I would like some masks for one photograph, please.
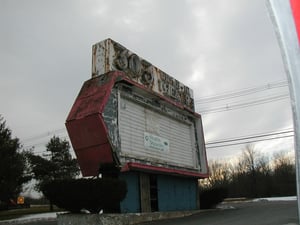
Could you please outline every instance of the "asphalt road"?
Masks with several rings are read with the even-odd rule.
[[[160,225],[291,225],[298,224],[297,205],[297,201],[290,201],[264,202],[255,202],[237,203],[225,204],[228,208],[232,205],[233,209],[227,209],[205,212],[200,213],[189,217],[154,222],[146,223],[142,225],[153,225],[151,224]]]
[[[297,205],[297,201],[288,201],[266,202],[262,201],[260,202],[229,203],[223,206],[227,209],[214,210],[202,212],[189,217],[173,219],[144,223],[143,225],[208,225],[291,225],[298,224]],[[57,221],[40,221],[36,222],[25,223],[28,225],[57,225]]]
[[[57,225],[57,221],[39,221],[35,222],[25,223],[23,224],[30,225]]]

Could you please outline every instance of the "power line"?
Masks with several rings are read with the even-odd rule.
[[[214,102],[223,100],[235,98],[244,96],[260,92],[265,91],[271,90],[271,89],[284,87],[288,85],[287,81],[285,79],[284,81],[274,82],[259,86],[232,91],[229,91],[214,95],[209,96],[205,96],[199,99],[195,100],[195,104],[202,104]]]
[[[236,91],[225,92],[221,94],[203,97],[195,101],[195,105],[210,104],[219,101],[225,100],[242,97],[248,95],[254,94],[259,92],[266,91],[276,88],[279,88],[287,86],[287,81],[283,80],[283,81],[274,82],[259,86],[248,88],[241,89]],[[278,93],[277,91],[277,95],[267,96],[263,98],[253,100],[243,101],[238,101],[227,103],[222,106],[210,108],[210,107],[201,108],[197,111],[203,114],[215,113],[228,111],[257,105],[283,100],[289,98],[289,93]]]
[[[227,144],[214,146],[210,146],[206,147],[207,149],[212,148],[226,147],[230,146],[239,145],[252,143],[264,141],[278,139],[292,137],[295,135],[287,135],[285,136],[276,137],[270,138],[261,139],[257,140],[247,141],[237,143]]]
[[[46,141],[42,141],[34,144],[29,144],[22,147],[26,149],[32,148],[44,146],[46,146],[46,144],[50,141],[48,140],[44,140]],[[61,138],[69,139],[70,138],[66,135],[62,134],[63,135],[56,135]]]
[[[251,135],[238,137],[232,138],[228,138],[215,141],[207,142],[206,144],[206,148],[215,148],[231,146],[236,145],[246,144],[256,142],[271,140],[285,138],[294,136],[294,130],[282,130],[284,131],[265,133],[263,133]],[[282,136],[277,136],[280,135]]]
[[[205,114],[222,112],[234,110],[257,105],[274,102],[276,101],[288,99],[290,95],[286,94],[282,94],[282,95],[273,96],[273,97],[264,98],[252,101],[248,101],[243,103],[235,104],[226,104],[225,106],[208,109],[196,110],[201,114]]]
[[[200,104],[218,101],[245,96],[259,92],[282,87],[287,86],[287,82],[285,81],[276,82],[270,83],[266,85],[258,86],[250,88],[246,88],[235,91],[228,92],[211,96],[204,97],[200,99],[196,100],[196,104]],[[249,101],[236,104],[230,103],[225,106],[221,107],[217,107],[209,109],[202,109],[200,113],[203,114],[214,113],[228,111],[247,107],[276,101],[283,100],[288,98],[288,94],[282,94],[265,98],[259,99],[253,101]],[[38,147],[47,143],[46,141],[41,142],[36,144],[28,144],[28,143],[47,137],[51,135],[55,135],[58,133],[66,132],[66,128],[62,128],[55,130],[39,135],[30,137],[23,140],[23,142],[27,143],[26,148],[34,147]],[[240,140],[244,140],[244,138],[233,140],[223,140],[223,141],[207,143],[207,145],[236,141]],[[264,134],[263,136],[268,136],[268,134]],[[65,138],[69,138],[66,135]],[[207,146],[211,149],[212,147]],[[251,137],[254,138],[256,137]]]
[[[221,139],[221,140],[207,142],[206,145],[210,145],[222,143],[237,141],[250,139],[254,138],[258,138],[271,136],[285,134],[292,133],[295,131],[293,130],[288,130],[284,131],[276,132],[265,133],[255,134],[253,135],[243,136],[232,138]]]
[[[54,130],[42,133],[42,134],[37,135],[29,137],[28,137],[22,140],[23,143],[27,143],[37,140],[53,135],[64,132],[67,130],[64,128],[60,128],[55,130]]]

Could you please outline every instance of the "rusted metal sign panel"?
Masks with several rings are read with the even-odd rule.
[[[201,116],[194,112],[193,106],[192,91],[187,87],[147,62],[147,71],[143,66],[146,62],[112,40],[108,39],[93,46],[93,77],[85,82],[68,116],[66,125],[70,138],[81,168],[83,176],[95,176],[105,168],[117,168],[117,171],[122,172],[133,170],[172,174],[201,178],[208,176],[207,164]],[[152,77],[150,83],[144,83],[143,78],[146,74]],[[114,69],[119,67],[119,71],[105,72]],[[121,72],[121,65],[128,63]],[[119,62],[121,55],[124,63]],[[135,69],[140,64],[141,68]],[[171,96],[169,90],[173,90]]]
[[[202,177],[207,177],[207,166],[205,148],[203,141],[203,132],[200,115],[177,107],[177,104],[168,101],[163,97],[133,82],[122,72],[111,72],[104,75],[98,76],[85,82],[67,118],[66,126],[81,169],[84,176],[92,176],[97,175],[102,166],[113,165],[118,167],[120,171],[137,170],[176,174],[185,176]]]
[[[92,77],[94,77],[108,72],[117,70],[125,72],[126,75],[129,79],[134,81],[155,92],[168,97],[175,101],[180,103],[194,112],[194,106],[193,91],[189,88],[180,82],[137,55],[111,39],[107,39],[94,45],[93,45],[92,68]]]
[[[67,118],[66,126],[70,139],[78,160],[83,176],[93,176],[98,174],[100,165],[107,164],[114,164],[113,156],[110,140],[108,136],[109,131],[104,121],[103,116],[104,109],[111,95],[111,91],[118,76],[122,76],[117,71],[109,76],[100,76],[85,82]]]

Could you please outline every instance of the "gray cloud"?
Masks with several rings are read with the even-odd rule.
[[[172,0],[160,1],[141,0],[121,1],[117,0],[109,1],[66,1],[46,1],[30,0],[26,1],[2,0],[0,4],[0,50],[0,68],[1,112],[17,137],[24,138],[64,127],[64,122],[83,82],[91,77],[91,45],[109,37],[119,42],[171,75],[190,86],[194,91],[195,99],[209,95],[261,85],[280,80],[286,79],[277,42],[263,2],[259,0],[251,1],[232,0],[228,1],[189,0],[185,1]],[[266,131],[279,130],[292,124],[288,100],[263,105],[202,116],[207,139],[218,139]],[[260,96],[252,96],[253,100]]]

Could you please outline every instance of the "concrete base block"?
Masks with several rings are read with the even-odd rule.
[[[57,214],[58,225],[113,225],[111,224],[118,225],[131,225],[138,224],[144,222],[154,221],[164,219],[176,218],[180,217],[189,216],[201,212],[199,210],[191,211],[169,212],[165,212],[143,213],[139,213],[117,214],[73,214],[69,213],[63,214]]]

